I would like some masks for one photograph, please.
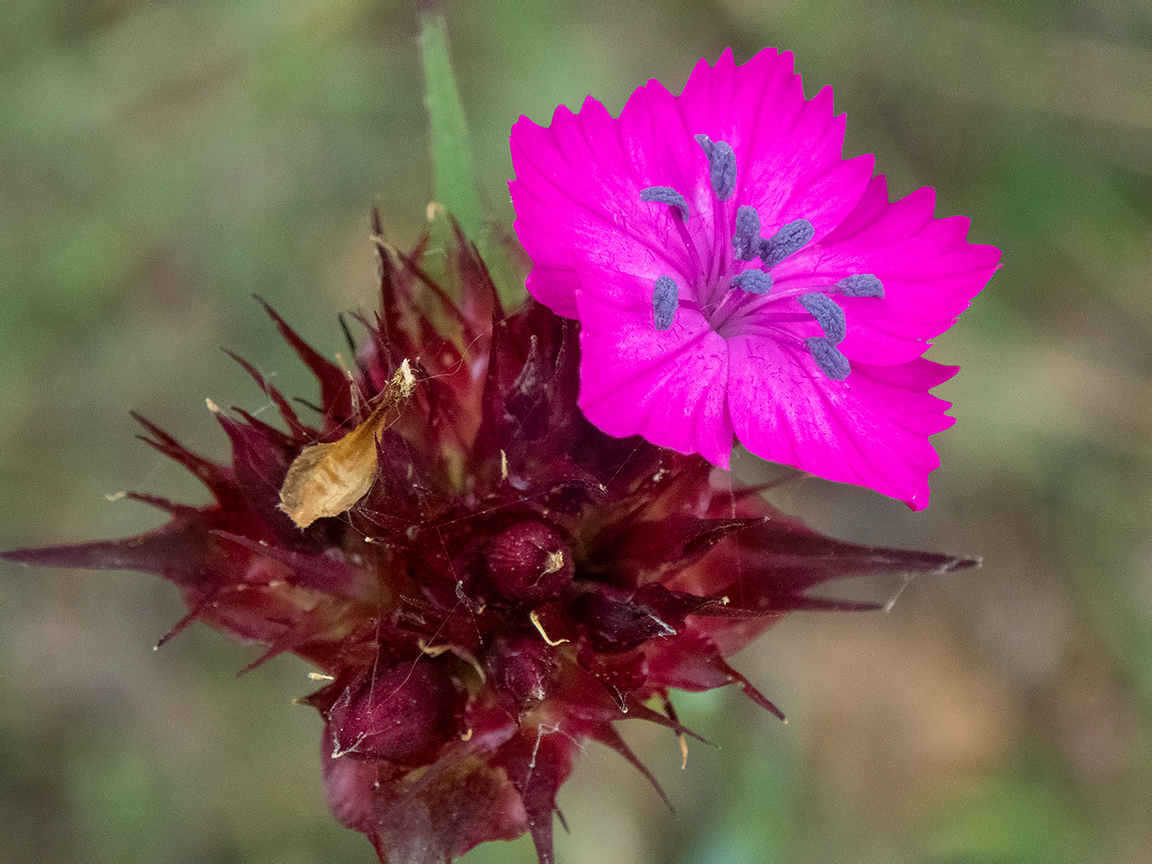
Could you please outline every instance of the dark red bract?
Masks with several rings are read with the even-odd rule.
[[[382,860],[443,863],[481,842],[532,834],[541,863],[551,861],[556,792],[569,774],[580,742],[593,738],[614,749],[649,776],[614,728],[623,719],[646,719],[686,735],[667,702],[671,688],[698,691],[734,683],[771,711],[776,708],[727,663],[727,658],[790,610],[872,608],[808,595],[809,589],[826,580],[881,571],[942,572],[974,562],[941,555],[852,545],[821,536],[779,512],[697,456],[685,456],[636,438],[614,439],[590,425],[578,410],[579,328],[531,300],[507,315],[474,248],[459,233],[436,280],[423,269],[424,245],[408,256],[381,249],[381,310],[373,319],[358,319],[365,335],[352,377],[310,348],[273,312],[277,327],[321,383],[316,425],[304,422],[281,394],[244,363],[281,412],[282,430],[241,411],[216,415],[233,444],[231,465],[204,460],[143,419],[149,444],[191,470],[215,496],[210,506],[196,509],[146,495],[133,495],[170,513],[168,525],[130,539],[5,553],[8,559],[48,565],[155,571],[179,586],[191,610],[173,632],[196,620],[267,648],[260,661],[289,650],[334,679],[306,700],[324,716],[323,775],[332,810],[341,823],[367,834]],[[352,509],[299,530],[279,507],[278,491],[292,462],[308,444],[338,440],[363,421],[404,359],[409,361],[417,381],[397,420],[379,435],[376,483]]]

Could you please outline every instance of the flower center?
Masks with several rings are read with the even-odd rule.
[[[703,314],[712,329],[724,338],[740,335],[764,335],[803,346],[828,379],[843,381],[851,371],[850,363],[837,347],[847,335],[847,321],[842,307],[830,294],[852,297],[884,298],[883,285],[874,274],[852,274],[834,284],[775,291],[771,270],[809,244],[815,236],[814,226],[806,218],[787,223],[769,237],[761,237],[761,222],[755,206],[737,205],[733,221],[729,219],[737,177],[736,156],[730,145],[701,134],[695,137],[707,157],[713,202],[713,224],[704,226],[704,216],[693,215],[686,197],[672,187],[656,186],[641,189],[640,200],[669,206],[671,220],[687,252],[693,273],[680,284],[672,275],[662,274],[655,280],[652,295],[653,323],[656,330],[671,330],[681,303]],[[823,335],[801,339],[794,331],[795,322],[814,321],[822,328]]]

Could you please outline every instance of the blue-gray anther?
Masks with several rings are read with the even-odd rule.
[[[814,227],[807,219],[799,219],[785,225],[775,234],[771,237],[761,241],[760,256],[765,266],[770,268],[778,264],[810,242],[814,236]]]
[[[724,201],[731,197],[735,189],[737,168],[734,152],[730,145],[722,141],[713,142],[706,134],[699,134],[694,137],[704,151],[710,166],[710,179],[713,190],[720,201]]]
[[[760,232],[761,225],[759,217],[754,207],[746,205],[738,207],[735,224],[735,231],[732,242],[735,250],[735,259],[742,261],[752,261],[760,256],[760,247],[761,243]]]
[[[641,200],[647,202],[655,202],[665,204],[678,211],[683,221],[687,221],[690,214],[688,203],[681,194],[671,187],[653,186],[641,190],[640,195]]]
[[[672,278],[666,275],[661,275],[655,282],[653,294],[653,310],[655,330],[667,330],[671,328],[679,301],[677,284]]]
[[[844,312],[836,302],[823,293],[813,292],[804,294],[799,297],[800,304],[816,319],[824,331],[825,337],[834,344],[838,344],[843,341],[846,335],[846,322]]]
[[[840,280],[837,284],[837,289],[840,294],[851,297],[865,297],[884,298],[884,291],[882,283],[874,274],[854,274]]]
[[[742,272],[733,277],[730,282],[730,288],[739,288],[756,295],[762,295],[768,292],[773,284],[771,276],[759,270],[751,269]]]
[[[851,368],[848,360],[831,341],[823,337],[812,337],[805,340],[805,344],[817,364],[827,377],[833,380],[842,381],[849,375]]]

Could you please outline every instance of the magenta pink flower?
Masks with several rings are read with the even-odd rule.
[[[641,434],[651,442],[727,467],[735,438],[753,453],[832,480],[861,484],[922,509],[928,502],[927,475],[940,463],[928,437],[952,425],[947,403],[928,392],[958,370],[921,358],[932,338],[948,329],[998,267],[999,250],[966,242],[967,218],[934,219],[934,194],[928,187],[890,204],[883,176],[872,177],[872,156],[842,159],[844,117],[834,115],[830,88],[806,101],[790,55],[766,49],[740,67],[726,50],[714,67],[701,59],[677,98],[655,80],[636,91],[617,119],[589,97],[577,115],[561,106],[547,128],[523,117],[511,130],[511,148],[517,179],[510,184],[519,238],[534,263],[527,289],[557,314],[581,321],[580,407],[592,422],[614,437]]]

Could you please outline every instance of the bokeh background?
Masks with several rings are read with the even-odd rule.
[[[984,555],[984,569],[911,583],[888,614],[799,614],[785,621],[734,662],[790,715],[784,726],[733,690],[679,699],[685,720],[721,747],[694,745],[684,772],[674,738],[638,723],[623,730],[671,794],[674,816],[623,761],[593,744],[559,799],[573,834],[557,833],[561,862],[1152,862],[1152,7],[1142,0],[971,2],[744,0],[457,2],[444,4],[476,158],[494,215],[509,219],[507,130],[521,112],[545,122],[555,106],[595,94],[614,111],[650,76],[678,91],[694,62],[731,46],[741,61],[766,44],[793,49],[809,95],[830,84],[849,119],[846,153],[874,152],[896,195],[934,185],[940,215],[969,214],[973,240],[1002,246],[1005,266],[931,357],[965,367],[940,393],[955,402],[956,427],[936,439],[943,458],[930,509],[918,514],[868,492],[807,479],[776,490],[777,503],[845,539]],[[176,466],[134,440],[133,407],[208,455],[228,453],[203,398],[263,411],[267,400],[218,347],[236,349],[287,392],[310,396],[312,387],[249,294],[259,291],[325,353],[343,350],[336,312],[374,304],[367,211],[378,202],[390,240],[405,246],[420,233],[431,187],[414,3],[360,0],[5,0],[0,5],[0,547],[134,534],[158,524],[158,513],[115,496],[128,488],[203,503],[205,493]],[[151,646],[183,612],[174,589],[152,576],[0,568],[0,861],[318,862],[374,860],[367,842],[328,817],[318,772],[319,715],[290,701],[312,689],[303,664],[283,657],[237,679],[256,652],[196,626],[157,653]],[[468,862],[532,862],[531,845],[526,841],[479,848]]]

